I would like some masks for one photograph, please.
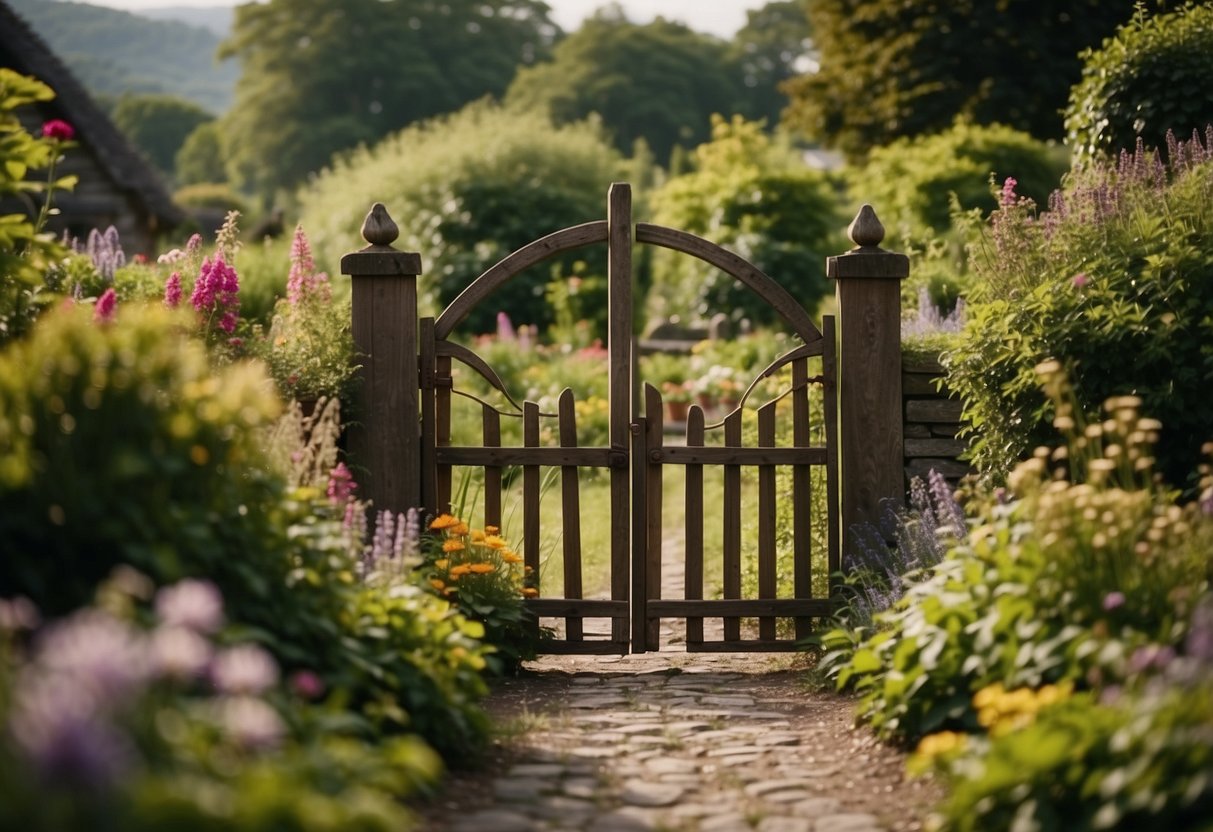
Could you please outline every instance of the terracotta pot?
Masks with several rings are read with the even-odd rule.
[[[665,406],[667,419],[672,422],[684,422],[687,420],[690,404],[689,402],[681,401],[666,401]]]

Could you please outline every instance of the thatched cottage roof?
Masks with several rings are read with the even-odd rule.
[[[111,182],[112,187],[140,206],[148,224],[158,233],[178,225],[186,219],[184,212],[173,202],[158,174],[94,101],[83,86],[30,25],[5,3],[0,0],[0,65],[41,80],[55,91],[56,99],[36,105],[45,118],[60,118],[72,124],[77,133],[77,141],[91,151],[101,171]]]

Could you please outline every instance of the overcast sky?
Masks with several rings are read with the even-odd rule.
[[[659,15],[669,19],[682,21],[695,30],[714,34],[729,39],[745,22],[747,9],[755,9],[765,5],[765,0],[619,0],[629,18],[637,22],[644,23]],[[565,30],[570,31],[577,28],[582,20],[596,9],[606,4],[607,0],[546,0],[553,10],[553,18]],[[226,6],[237,5],[233,0],[81,0],[92,4],[132,10],[170,6]]]

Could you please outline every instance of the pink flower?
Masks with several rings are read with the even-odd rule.
[[[75,131],[71,124],[61,119],[52,119],[47,121],[42,125],[41,132],[43,137],[55,141],[71,141],[75,135]]]
[[[298,225],[295,230],[290,254],[291,266],[287,283],[287,296],[290,304],[297,305],[311,295],[316,295],[326,300],[330,297],[327,273],[316,273],[314,260],[302,225]]]
[[[288,680],[289,687],[294,693],[304,699],[311,700],[319,698],[325,691],[325,684],[316,673],[308,670],[300,670],[293,673]]]
[[[235,329],[239,304],[239,282],[236,270],[225,262],[220,251],[213,261],[208,258],[203,261],[191,298],[191,303],[200,314],[209,320],[218,315],[217,327],[230,334]]]
[[[351,499],[357,487],[351,473],[344,462],[340,462],[330,471],[327,495],[332,502],[339,505],[345,503]]]
[[[186,254],[191,255],[196,254],[201,246],[202,238],[200,234],[194,233],[188,240],[186,246]]]
[[[272,657],[262,648],[254,644],[242,644],[227,649],[218,655],[213,662],[211,670],[213,680],[217,688],[222,692],[232,694],[260,694],[278,682],[278,668]]]
[[[180,627],[203,633],[214,633],[223,626],[223,599],[217,587],[209,581],[197,579],[185,579],[157,591],[154,604],[156,612],[161,622],[171,627]]]
[[[1017,199],[1015,191],[1017,180],[1011,177],[1007,177],[1004,183],[1001,194],[1000,203],[1003,207],[1013,205]]]
[[[174,271],[170,275],[165,285],[164,304],[171,308],[175,308],[180,304],[182,295],[181,277],[179,272]]]
[[[94,322],[99,323],[109,323],[113,321],[115,317],[117,299],[115,291],[112,287],[105,291],[97,301],[94,310]]]
[[[1082,289],[1088,284],[1090,279],[1086,273],[1077,273],[1072,279],[1072,285],[1077,289]]]
[[[1126,597],[1122,592],[1116,591],[1111,591],[1104,597],[1102,606],[1105,611],[1112,611],[1124,605],[1126,601]]]

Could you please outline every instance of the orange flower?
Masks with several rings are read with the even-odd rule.
[[[538,590],[532,587],[526,587],[522,589],[522,594],[524,597],[531,598],[537,597],[539,594]]]
[[[484,531],[476,529],[471,531],[471,538],[473,542],[481,542],[485,541],[486,537],[486,533]]]
[[[448,576],[452,579],[457,579],[461,576],[467,574],[472,570],[469,564],[460,564],[451,568]]]
[[[457,524],[459,521],[450,514],[441,514],[431,522],[430,527],[433,530],[439,530],[448,528]]]
[[[469,565],[470,571],[477,574],[486,574],[495,571],[496,567],[490,563],[475,563]]]
[[[502,549],[506,548],[507,544],[505,540],[499,536],[495,535],[488,535],[484,540],[485,545],[494,549]]]
[[[498,526],[492,525],[486,525],[484,530],[487,535],[494,535],[498,534],[500,530]]]
[[[448,553],[461,551],[465,548],[463,542],[457,539],[449,539],[444,542],[442,548],[444,552]]]
[[[507,549],[502,552],[501,556],[503,561],[508,564],[517,564],[522,562],[524,559],[512,551]]]
[[[431,586],[436,590],[441,591],[446,587],[445,583],[441,580],[433,577],[430,581]]]
[[[450,534],[458,536],[468,535],[469,527],[465,522],[460,521],[450,528]]]
[[[445,558],[435,560],[434,567],[439,570],[446,570],[449,565],[449,559]]]

